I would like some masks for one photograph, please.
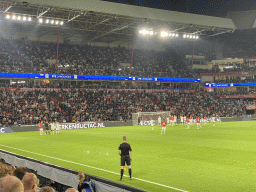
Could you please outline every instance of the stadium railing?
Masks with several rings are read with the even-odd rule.
[[[22,166],[35,171],[38,175],[43,177],[48,178],[66,186],[77,188],[79,181],[77,177],[78,173],[78,171],[66,168],[45,162],[37,160],[27,157],[13,153],[0,149],[0,159],[3,159],[6,163],[14,165],[20,167]],[[136,192],[145,192],[145,190],[140,189],[130,186],[126,185],[99,177],[85,173],[85,175],[88,175],[91,179],[95,186],[97,192],[109,191],[109,192],[113,191],[114,192],[118,191],[127,192],[131,191]]]

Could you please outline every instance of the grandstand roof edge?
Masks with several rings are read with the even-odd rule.
[[[76,10],[87,11],[91,11],[119,15],[137,18],[144,18],[162,21],[167,22],[172,22],[186,24],[197,25],[201,25],[209,27],[225,28],[230,29],[235,29],[235,25],[233,23],[231,19],[227,18],[214,17],[210,16],[200,15],[188,13],[183,13],[175,11],[162,10],[158,9],[129,5],[117,3],[108,2],[96,0],[76,0],[68,1],[54,0],[56,1],[48,0],[43,1],[39,0],[26,0],[27,3],[37,4],[51,6],[67,8]],[[18,2],[24,2],[21,0],[15,0]]]

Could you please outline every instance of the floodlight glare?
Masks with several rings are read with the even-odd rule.
[[[189,38],[191,36],[188,35],[185,37]]]
[[[7,14],[6,17],[6,19],[10,19],[11,18],[9,14]]]
[[[41,17],[39,20],[39,23],[43,23],[43,19]]]
[[[197,39],[200,37],[196,36],[196,40]]]
[[[21,16],[19,16],[18,15],[17,20],[21,20]]]
[[[55,21],[55,24],[58,25],[59,23],[59,21]]]
[[[16,20],[16,16],[14,14],[12,17],[12,20]]]
[[[173,38],[175,35],[175,33],[173,33],[172,36]]]
[[[191,34],[190,36],[191,40],[193,36]]]
[[[47,25],[49,22],[48,18],[46,21]]]
[[[161,32],[161,37],[165,37],[168,36],[168,33],[164,31]]]
[[[63,25],[65,23],[62,21],[61,20],[60,25]]]
[[[183,38],[186,38],[186,34],[185,35],[184,33]]]
[[[178,37],[180,35],[177,34],[174,36]]]
[[[32,21],[32,18],[30,17],[28,17],[28,21]]]
[[[150,35],[152,36],[153,35],[153,31],[150,31],[149,34]]]
[[[28,18],[24,16],[23,19],[23,21],[26,21],[27,19]]]

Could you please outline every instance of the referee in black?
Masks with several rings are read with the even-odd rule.
[[[122,181],[123,173],[124,173],[125,161],[129,169],[129,172],[130,180],[132,179],[131,174],[131,168],[132,154],[132,150],[130,146],[131,145],[127,143],[127,137],[125,136],[123,136],[123,142],[119,147],[118,152],[121,157],[121,176],[120,181]]]

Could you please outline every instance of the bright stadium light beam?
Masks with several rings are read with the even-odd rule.
[[[65,23],[62,21],[61,20],[60,25],[63,25]]]
[[[46,21],[47,24],[50,22],[48,18]]]
[[[21,20],[21,16],[19,16],[18,15],[17,20]]]
[[[79,14],[75,16],[69,20],[67,21],[69,22],[75,19],[81,15]]]
[[[161,37],[167,37],[168,35],[168,33],[164,31],[161,32]]]
[[[30,17],[28,17],[28,21],[32,21],[32,18]]]
[[[59,23],[59,21],[55,21],[55,24],[58,25]]]
[[[152,35],[154,34],[153,31],[149,31],[149,35],[153,36]]]
[[[54,20],[51,20],[51,24],[54,24]]]
[[[11,17],[8,13],[6,16],[6,19],[10,19]]]
[[[180,34],[176,34],[175,37],[178,37],[179,35]]]
[[[39,23],[43,23],[43,19],[41,18],[37,21],[39,21]]]
[[[14,14],[12,17],[12,20],[16,20],[16,16]]]
[[[27,17],[25,15],[23,18],[23,21],[26,21],[27,19]]]
[[[187,37],[185,33],[183,36],[183,38],[186,38]]]

